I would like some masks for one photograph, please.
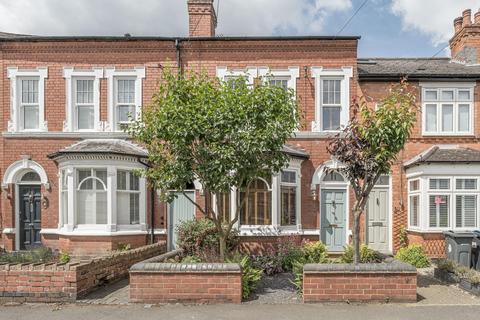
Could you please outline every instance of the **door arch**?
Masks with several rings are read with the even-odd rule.
[[[325,163],[317,169],[312,179],[311,190],[314,195],[317,191],[317,186],[319,186],[318,190],[319,212],[319,227],[320,239],[327,247],[329,251],[338,252],[343,250],[348,241],[349,229],[349,214],[348,216],[349,200],[348,194],[349,188],[349,184],[340,171],[341,166],[336,160],[332,160]]]
[[[40,164],[27,158],[24,158],[13,163],[6,169],[2,181],[2,188],[7,191],[9,188],[14,195],[15,228],[10,228],[12,234],[15,233],[15,250],[27,249],[41,245],[41,239],[40,235],[41,227],[41,186],[43,185],[47,191],[50,187],[46,172]]]

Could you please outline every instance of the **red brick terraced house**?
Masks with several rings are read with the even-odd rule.
[[[327,168],[342,167],[325,150],[331,139],[350,119],[349,104],[355,96],[363,95],[374,107],[387,92],[389,87],[406,74],[416,90],[420,112],[412,137],[389,176],[381,177],[371,196],[362,229],[362,240],[373,248],[391,254],[399,248],[401,228],[406,229],[410,243],[421,243],[431,256],[441,256],[444,252],[443,230],[476,230],[480,225],[480,91],[480,13],[476,13],[473,23],[469,9],[455,21],[455,34],[450,43],[453,58],[370,59],[357,57],[358,36],[245,37],[215,37],[216,17],[212,0],[188,0],[190,35],[185,38],[143,37],[47,37],[0,33],[0,98],[2,134],[0,140],[0,174],[2,178],[0,228],[0,246],[8,250],[22,250],[41,245],[79,255],[104,253],[126,243],[135,248],[154,240],[167,240],[171,248],[175,246],[175,227],[180,221],[200,215],[182,194],[172,204],[158,203],[155,191],[148,188],[145,179],[136,177],[131,171],[144,167],[146,151],[128,139],[123,130],[132,114],[138,117],[155,92],[164,66],[203,71],[222,79],[244,75],[251,84],[262,77],[273,84],[295,90],[303,118],[301,127],[283,149],[290,157],[289,166],[269,179],[258,179],[242,213],[238,226],[244,244],[252,249],[261,249],[264,244],[292,234],[305,239],[320,239],[333,251],[342,251],[351,236],[350,207],[354,199],[348,183],[340,173],[325,174]],[[233,190],[223,200],[222,214],[229,215],[236,198],[243,196]],[[194,180],[187,195],[201,201],[206,198]]]

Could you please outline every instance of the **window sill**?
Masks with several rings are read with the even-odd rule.
[[[65,236],[114,236],[137,235],[145,235],[149,232],[138,229],[136,230],[129,230],[111,231],[111,232],[103,230],[90,230],[86,229],[82,230],[74,229],[73,231],[69,231],[64,229],[41,229],[40,233],[43,234],[64,235]]]
[[[475,137],[474,133],[434,133],[430,133],[422,132],[422,136],[425,137],[468,137],[475,138]]]
[[[256,226],[251,225],[249,226],[241,226],[239,230],[240,236],[267,236],[265,237],[272,236],[297,235],[301,235],[306,234],[296,226],[272,226],[274,225]]]
[[[16,132],[2,132],[3,137],[8,138],[68,138],[66,139],[74,138],[128,138],[129,136],[126,132],[111,132],[99,131],[77,132],[68,132],[58,131],[54,132],[40,131],[31,132],[20,131]]]

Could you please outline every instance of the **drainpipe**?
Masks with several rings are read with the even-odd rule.
[[[180,75],[182,72],[182,67],[181,62],[182,64],[181,57],[181,39],[177,38],[175,40],[176,57],[176,61],[179,73]]]
[[[155,228],[154,223],[155,202],[155,188],[152,187],[151,190],[151,222],[150,220],[151,227],[151,231],[150,240],[151,244],[153,244],[155,240],[154,235],[155,237],[154,232]]]

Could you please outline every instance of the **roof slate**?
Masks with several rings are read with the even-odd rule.
[[[310,156],[305,150],[299,147],[289,144],[285,144],[283,147],[282,151],[288,155],[300,158],[303,158],[308,159]]]
[[[51,158],[54,158],[66,154],[70,154],[74,153],[79,154],[86,154],[97,153],[95,154],[105,153],[127,155],[138,157],[147,157],[147,151],[139,146],[128,141],[120,139],[86,139],[71,145],[60,150],[48,156]]]
[[[408,168],[416,165],[434,163],[480,163],[480,150],[473,149],[469,148],[458,147],[454,148],[442,148],[438,146],[434,146],[404,164],[404,168]]]
[[[393,78],[397,79],[405,75],[409,75],[409,78],[417,79],[440,78],[480,78],[480,65],[467,65],[452,61],[448,58],[363,58],[358,60],[358,72],[360,80],[368,80]]]

